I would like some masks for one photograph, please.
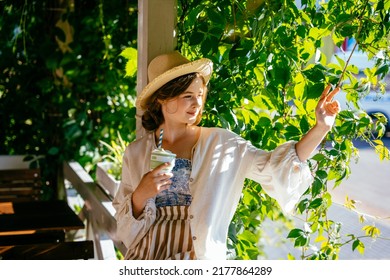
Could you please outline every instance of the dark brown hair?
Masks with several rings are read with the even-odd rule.
[[[158,101],[161,100],[167,100],[172,99],[176,97],[185,92],[185,91],[197,77],[202,78],[205,89],[204,94],[203,101],[205,101],[207,90],[206,83],[202,75],[198,73],[191,73],[179,77],[174,79],[170,81],[164,85],[151,95],[147,101],[147,108],[142,117],[142,124],[145,129],[149,131],[153,131],[159,127],[164,121],[161,105]],[[202,107],[201,110],[197,117],[195,124],[196,125],[200,123],[202,116]]]

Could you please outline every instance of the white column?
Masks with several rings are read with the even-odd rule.
[[[138,43],[137,82],[137,93],[139,94],[146,85],[148,81],[147,78],[147,66],[152,59],[158,55],[174,50],[177,43],[176,32],[177,6],[177,0],[138,0]],[[144,134],[144,130],[141,123],[142,112],[137,110],[137,129],[136,134],[138,138]]]

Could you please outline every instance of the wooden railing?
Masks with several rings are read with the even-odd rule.
[[[95,259],[112,259],[116,258],[116,254],[115,247],[123,256],[127,250],[123,243],[118,240],[116,236],[116,221],[114,217],[115,210],[112,205],[112,197],[107,190],[97,184],[78,162],[65,162],[63,167],[65,183],[70,184],[70,188],[74,188],[81,197],[84,202],[82,209],[79,215],[82,220],[86,222],[86,238],[94,241],[95,249]]]

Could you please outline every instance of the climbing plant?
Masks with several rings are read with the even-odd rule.
[[[382,115],[378,116],[375,127],[371,116],[360,108],[357,101],[373,90],[379,95],[384,94],[386,86],[384,80],[389,72],[389,59],[390,1],[380,0],[315,1],[303,0],[299,8],[295,1],[239,0],[219,0],[215,1],[193,0],[179,0],[178,31],[178,49],[189,58],[208,57],[215,65],[202,125],[223,127],[236,132],[260,148],[270,151],[285,141],[300,139],[315,123],[314,109],[319,97],[326,85],[339,86],[346,93],[350,109],[340,112],[334,127],[310,162],[314,182],[301,199],[296,210],[296,216],[302,222],[296,225],[280,211],[274,200],[267,196],[256,183],[248,181],[229,232],[229,257],[240,259],[255,259],[263,256],[260,239],[264,234],[260,226],[265,219],[283,221],[289,233],[285,236],[301,251],[300,259],[337,259],[340,249],[350,243],[352,250],[364,251],[364,237],[379,238],[379,230],[373,225],[365,226],[362,236],[348,235],[342,237],[339,223],[330,219],[327,213],[333,201],[329,191],[330,185],[337,187],[350,173],[349,163],[359,154],[353,140],[358,138],[368,142],[375,150],[381,160],[389,160],[389,152],[380,139],[384,133],[388,120]],[[333,48],[341,47],[346,38],[353,38],[356,43],[353,50],[363,52],[374,62],[374,66],[363,70],[363,76],[357,76],[359,69],[347,58],[337,57],[336,62],[332,61]],[[353,201],[349,200],[348,207],[353,208]],[[287,258],[295,258],[291,253]],[[378,131],[373,135],[373,128]]]

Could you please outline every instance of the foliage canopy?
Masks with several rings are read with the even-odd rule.
[[[326,212],[332,203],[332,198],[328,191],[329,185],[338,186],[350,173],[349,165],[352,159],[358,156],[358,151],[352,140],[358,138],[368,142],[374,147],[381,159],[389,159],[389,152],[380,139],[385,130],[386,119],[382,117],[375,127],[378,131],[378,138],[373,139],[371,133],[374,128],[372,118],[358,107],[358,100],[374,90],[381,94],[385,91],[384,77],[389,73],[389,59],[390,1],[370,1],[366,0],[352,1],[330,1],[318,3],[314,1],[302,1],[299,9],[293,1],[277,1],[255,0],[240,1],[222,0],[216,1],[179,1],[178,38],[180,52],[191,58],[206,57],[212,59],[216,67],[211,83],[203,125],[225,127],[241,135],[262,149],[271,150],[285,141],[300,139],[315,123],[314,109],[320,95],[327,84],[340,85],[347,94],[351,109],[343,111],[339,114],[336,125],[311,161],[311,166],[315,181],[297,206],[297,215],[302,222],[301,228],[295,228],[279,210],[274,201],[261,191],[261,187],[253,182],[247,182],[241,202],[230,228],[230,247],[233,258],[252,259],[259,257],[262,253],[258,241],[262,234],[260,224],[265,219],[284,220],[287,227],[292,227],[287,237],[293,241],[295,246],[301,249],[303,259],[336,259],[342,244],[352,244],[352,250],[365,251],[361,238],[350,235],[346,240],[340,234],[340,224],[329,219]],[[338,58],[337,63],[331,62],[332,48],[341,46],[346,37],[356,39],[356,50],[366,53],[375,63],[374,68],[364,69],[364,76],[357,77],[359,70],[346,59]]]

